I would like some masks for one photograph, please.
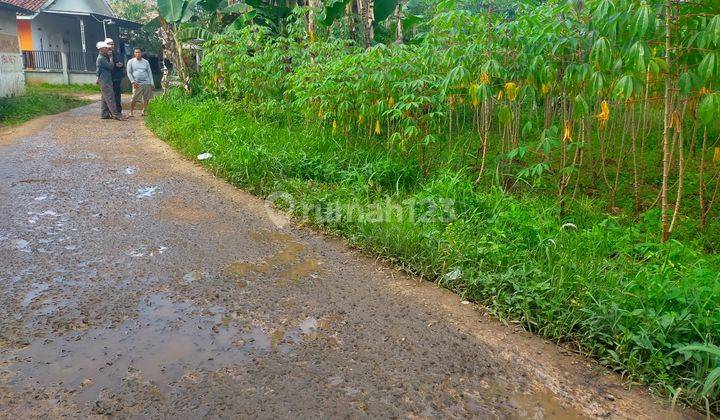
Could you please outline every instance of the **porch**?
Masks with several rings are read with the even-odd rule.
[[[25,72],[27,82],[32,83],[73,84],[78,83],[83,84],[94,83],[96,78],[95,67],[95,61],[97,56],[97,52],[92,52],[72,51],[68,52],[60,51],[27,51],[22,51],[23,65]]]
[[[122,42],[121,30],[138,29],[140,24],[116,18],[93,13],[75,12],[42,11],[33,16],[18,16],[18,30],[24,69],[27,81],[57,84],[95,83],[95,63],[98,54],[94,44],[108,37],[115,39],[124,58],[128,58]]]

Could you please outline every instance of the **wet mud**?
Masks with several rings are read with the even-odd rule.
[[[614,418],[684,418],[694,413],[668,408],[637,387],[629,391],[615,376],[593,363],[513,327],[500,324],[451,293],[398,272],[347,248],[341,241],[291,226],[277,228],[259,200],[235,189],[182,158],[148,132],[139,117],[126,123],[98,120],[98,105],[90,105],[4,132],[0,148],[0,418],[90,417],[243,417],[264,418],[345,417]]]

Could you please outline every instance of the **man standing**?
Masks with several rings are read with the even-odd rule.
[[[114,119],[123,121],[124,119],[121,112],[117,109],[114,92],[113,91],[112,72],[115,67],[108,50],[109,46],[105,42],[101,41],[96,46],[99,52],[96,62],[98,81],[101,92],[101,118],[106,119]]]
[[[154,82],[151,70],[150,63],[142,57],[142,50],[139,48],[134,48],[134,58],[130,59],[127,64],[127,74],[132,86],[133,93],[130,108],[130,112],[129,116],[132,118],[136,102],[142,101],[142,110],[141,115],[144,116],[149,99],[154,86]]]
[[[124,60],[121,54],[116,50],[114,41],[110,38],[106,38],[105,42],[109,47],[109,52],[114,65],[112,73],[112,79],[113,89],[115,97],[115,101],[118,112],[122,112],[121,91],[121,85],[124,74]]]

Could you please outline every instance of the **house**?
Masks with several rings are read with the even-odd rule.
[[[0,0],[0,98],[12,97],[24,94],[25,88],[25,77],[23,71],[22,58],[19,47],[18,41],[16,17],[16,13],[30,13],[30,10]]]
[[[18,15],[16,24],[19,42],[22,53],[27,82],[43,82],[60,84],[75,83],[94,83],[95,79],[96,42],[101,41],[108,37],[115,39],[122,48],[121,29],[138,29],[141,25],[117,17],[106,0],[3,0],[9,3],[30,10],[28,14]]]

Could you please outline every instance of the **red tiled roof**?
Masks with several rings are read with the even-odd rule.
[[[42,7],[48,0],[2,0],[0,3],[7,3],[16,6],[20,8],[29,10],[35,12],[39,11]]]

